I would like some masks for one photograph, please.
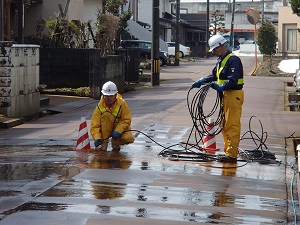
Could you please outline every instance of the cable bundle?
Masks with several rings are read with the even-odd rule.
[[[246,155],[248,159],[252,160],[257,159],[272,159],[272,160],[276,159],[274,153],[269,152],[267,147],[265,143],[267,139],[267,132],[264,131],[263,128],[261,121],[255,116],[251,116],[251,117],[248,124],[249,129],[240,139],[240,141],[245,140],[252,140],[256,146],[256,148],[252,150],[244,150],[244,152],[241,152],[240,155]],[[255,117],[258,120],[261,130],[260,136],[252,130],[251,125],[252,121]]]
[[[188,109],[193,122],[193,126],[186,143],[182,142],[166,147],[163,146],[143,132],[135,130],[130,130],[143,134],[160,146],[164,148],[158,155],[162,156],[174,161],[181,160],[188,161],[205,162],[218,161],[218,156],[207,154],[199,151],[204,150],[199,143],[203,141],[203,136],[215,135],[219,134],[222,130],[225,118],[223,118],[222,93],[218,91],[213,106],[209,112],[205,113],[204,107],[204,103],[211,87],[211,84],[206,84],[200,88],[192,98],[190,98],[190,93],[192,88],[188,91],[187,102]],[[267,138],[267,132],[264,131],[262,124],[258,118],[254,116],[252,116],[249,121],[249,130],[241,137],[240,141],[245,140],[252,140],[255,144],[257,148],[250,150],[244,150],[239,148],[241,156],[245,158],[246,164],[241,166],[245,166],[250,161],[257,161],[261,163],[278,163],[274,154],[268,151],[265,142]],[[258,119],[260,125],[261,131],[260,135],[254,132],[251,127],[251,123],[254,118]],[[212,116],[217,119],[210,130],[206,130],[208,126],[212,126],[209,121]],[[192,144],[189,142],[192,134],[195,135],[196,144]],[[180,146],[183,148],[177,149],[172,149],[176,146]]]
[[[211,135],[215,135],[219,134],[222,130],[222,126],[223,120],[222,115],[222,108],[221,99],[222,97],[220,92],[217,92],[216,99],[214,104],[211,110],[205,114],[204,109],[204,103],[208,94],[211,84],[206,84],[199,89],[192,99],[190,99],[190,94],[191,88],[188,92],[187,101],[189,112],[193,122],[193,127],[189,136],[189,140],[193,132],[194,132],[197,147],[201,141],[204,135],[208,136]],[[213,115],[216,119],[213,125],[208,121]],[[213,129],[207,130],[207,126],[213,126]]]

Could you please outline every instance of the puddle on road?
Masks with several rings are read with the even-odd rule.
[[[150,206],[125,206],[95,205],[87,204],[75,205],[57,204],[47,203],[47,204],[31,202],[26,204],[22,208],[23,211],[29,210],[34,211],[40,210],[43,211],[59,211],[71,213],[77,213],[89,215],[91,214],[102,215],[109,215],[128,219],[129,218],[135,218],[135,217],[155,220],[176,221],[213,224],[258,224],[283,224],[284,220],[272,217],[265,217],[254,215],[246,215],[242,213],[234,213],[234,209],[229,212],[224,212],[217,210],[205,210],[207,209],[192,210],[181,208],[169,208]]]
[[[265,179],[266,165],[257,165],[250,171],[246,168],[230,168],[224,169],[207,167],[191,162],[173,162],[159,157],[140,161],[135,160],[145,152],[130,151],[126,152],[107,152],[91,153],[60,148],[56,149],[43,148],[23,149],[13,150],[9,156],[4,153],[0,153],[1,158],[0,163],[1,180],[0,190],[1,196],[25,195],[17,191],[17,186],[21,187],[32,180],[53,179],[62,180],[58,184],[40,194],[30,202],[26,203],[19,208],[20,211],[34,210],[39,211],[59,211],[102,214],[107,214],[116,216],[137,217],[155,219],[222,224],[228,220],[240,221],[239,225],[258,221],[273,224],[278,221],[282,222],[280,218],[283,217],[286,201],[273,198],[264,198],[254,195],[243,179],[255,177],[261,174],[261,179]],[[135,171],[145,177],[149,176],[154,181],[149,174],[156,173],[170,172],[182,180],[175,181],[162,177],[158,179],[156,184],[140,183],[140,177],[129,177],[128,181],[118,182],[117,176],[114,182],[107,181],[113,178],[106,176],[107,171],[113,171],[116,175],[122,171]],[[94,175],[98,179],[74,179],[78,173],[84,173],[85,170],[92,170]],[[217,183],[206,181],[201,176],[211,175],[217,181],[222,175],[234,180]],[[185,183],[194,183],[196,176],[199,181],[199,187],[187,188]],[[234,191],[242,187],[234,182],[239,182],[245,186],[245,193],[238,194]],[[269,212],[267,216],[259,215],[258,210]],[[270,179],[275,179],[274,170],[270,170]],[[86,204],[93,199],[93,204]],[[260,190],[259,184],[255,189]],[[120,202],[117,206],[115,201]],[[254,206],[249,204],[255,202]],[[237,207],[239,212],[235,212]],[[157,150],[154,146],[153,151]]]

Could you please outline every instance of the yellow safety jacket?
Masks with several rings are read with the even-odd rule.
[[[107,130],[107,128],[103,127],[101,127],[101,123],[100,123],[102,115],[107,112],[112,114],[115,119],[114,122],[114,126],[113,130],[118,132],[122,134],[125,130],[130,130],[131,120],[131,112],[129,107],[124,99],[122,99],[121,95],[118,95],[115,102],[112,107],[109,108],[106,104],[104,100],[103,95],[101,98],[98,104],[95,108],[92,116],[90,132],[94,140],[98,139],[102,140],[102,130]]]
[[[220,75],[226,64],[228,60],[231,56],[235,56],[233,55],[235,54],[231,53],[227,55],[221,62],[222,63],[219,63],[216,69],[217,84],[221,85],[226,83],[228,81],[228,77],[221,77]],[[241,77],[240,79],[239,77],[237,84],[243,85],[244,83],[243,77]]]

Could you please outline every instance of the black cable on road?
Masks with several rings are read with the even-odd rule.
[[[188,140],[186,142],[182,142],[166,147],[156,141],[148,135],[138,130],[130,130],[143,134],[163,149],[158,155],[173,161],[180,161],[207,162],[218,161],[220,155],[206,154],[206,151],[203,147],[203,137],[205,136],[218,135],[222,130],[225,119],[223,113],[222,96],[222,92],[217,92],[214,102],[209,104],[213,106],[209,109],[205,108],[207,106],[205,102],[211,88],[211,84],[207,84],[199,88],[192,98],[191,93],[192,88],[188,90],[187,99],[187,105],[192,120],[193,126],[188,136]],[[249,130],[241,136],[240,142],[244,140],[251,140],[254,142],[255,148],[250,150],[244,150],[239,148],[240,156],[244,159],[238,159],[238,161],[246,162],[243,166],[252,161],[255,161],[262,164],[276,164],[280,163],[276,159],[275,155],[269,151],[265,143],[267,139],[267,132],[264,131],[262,123],[256,116],[252,116],[249,121]],[[253,119],[257,119],[260,125],[260,134],[254,132],[251,126]],[[233,166],[231,167],[215,167],[218,168],[236,168],[241,166]],[[191,143],[190,140],[193,135],[196,143]],[[215,118],[213,125],[210,120],[212,117]],[[175,146],[180,146],[180,149],[174,149]]]

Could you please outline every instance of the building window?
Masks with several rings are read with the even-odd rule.
[[[192,42],[193,40],[193,33],[191,32],[187,32],[187,40],[188,42]]]
[[[195,31],[197,32],[187,32],[187,37],[186,37],[188,42],[205,42],[206,38],[206,36],[204,32],[199,32]]]
[[[200,37],[198,32],[194,32],[194,38],[193,39],[195,42],[199,42],[200,41]]]
[[[200,42],[206,42],[206,34],[204,33],[200,33]]]
[[[297,51],[297,30],[295,29],[287,29],[287,51],[289,52],[293,52]]]

